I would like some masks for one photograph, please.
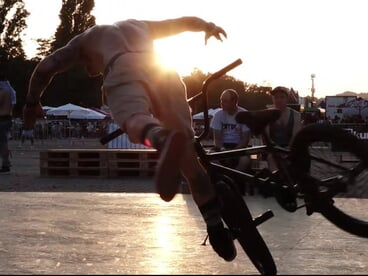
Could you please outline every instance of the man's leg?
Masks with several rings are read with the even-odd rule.
[[[238,161],[236,166],[235,169],[242,172],[250,172],[251,170],[251,159],[249,155],[245,155],[238,158]],[[254,184],[252,183],[247,183],[240,177],[241,178],[237,180],[240,191],[242,195],[246,195],[246,190],[250,195],[254,195]]]
[[[144,114],[137,114],[132,116],[126,121],[125,128],[128,134],[130,140],[134,143],[140,143],[154,148],[158,150],[160,154],[156,169],[154,180],[156,185],[157,191],[162,199],[166,201],[171,201],[178,191],[180,178],[180,167],[184,149],[183,145],[187,139],[183,132],[175,130],[169,130],[162,127],[157,119]]]
[[[236,256],[236,249],[234,245],[233,238],[229,230],[225,228],[221,216],[221,206],[214,189],[210,181],[210,178],[205,169],[199,161],[192,142],[187,144],[182,165],[182,172],[189,184],[192,196],[198,207],[203,217],[206,224],[210,243],[217,254],[227,261],[232,261]]]

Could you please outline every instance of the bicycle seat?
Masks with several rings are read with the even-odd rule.
[[[266,126],[267,125],[275,121],[280,117],[281,113],[282,112],[278,109],[274,108],[269,108],[271,109],[265,109],[254,111],[242,111],[238,112],[235,118],[238,123],[245,124],[249,127],[252,132],[256,135],[260,134]]]

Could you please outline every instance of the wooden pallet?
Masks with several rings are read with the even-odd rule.
[[[159,155],[156,150],[146,149],[128,149],[124,150],[114,151],[109,152],[108,163],[109,172],[109,176],[112,178],[124,176],[153,176],[154,172],[157,162]]]
[[[108,177],[108,172],[107,168],[103,169],[99,168],[72,168],[54,167],[52,168],[40,168],[40,174],[41,176],[54,177],[99,177],[103,178]]]
[[[51,149],[40,152],[40,172],[41,176],[45,176],[62,177],[66,176],[77,177],[109,177],[113,178],[125,176],[153,176],[158,157],[157,150],[145,149],[87,149],[83,150],[77,149]]]

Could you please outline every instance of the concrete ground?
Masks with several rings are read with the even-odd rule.
[[[214,253],[210,246],[201,244],[206,235],[205,226],[190,194],[180,193],[170,202],[163,202],[156,193],[151,178],[98,179],[64,178],[40,178],[39,173],[39,150],[42,145],[18,148],[16,143],[12,144],[13,161],[12,174],[0,176],[0,274],[259,274],[237,243],[238,257],[233,262],[225,262]],[[273,198],[264,198],[257,195],[244,197],[254,217],[270,208],[274,213],[274,217],[258,227],[272,254],[278,269],[278,274],[337,274],[341,275],[350,274],[363,275],[368,273],[368,240],[354,236],[339,229],[319,214],[307,216],[302,208],[294,213],[289,213],[280,208]],[[338,199],[348,209],[357,214],[367,218],[368,199],[350,199]]]

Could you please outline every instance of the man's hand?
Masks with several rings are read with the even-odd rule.
[[[215,25],[214,23],[210,22],[210,24],[209,22],[205,31],[206,32],[205,39],[205,45],[207,45],[207,42],[209,38],[213,36],[217,39],[221,41],[223,41],[221,35],[223,35],[226,39],[227,37],[227,35],[225,31],[220,27]]]
[[[33,105],[28,105],[26,104],[23,108],[23,124],[24,122],[23,128],[28,129],[33,129],[36,122],[37,118],[43,118],[45,114],[40,103]]]

